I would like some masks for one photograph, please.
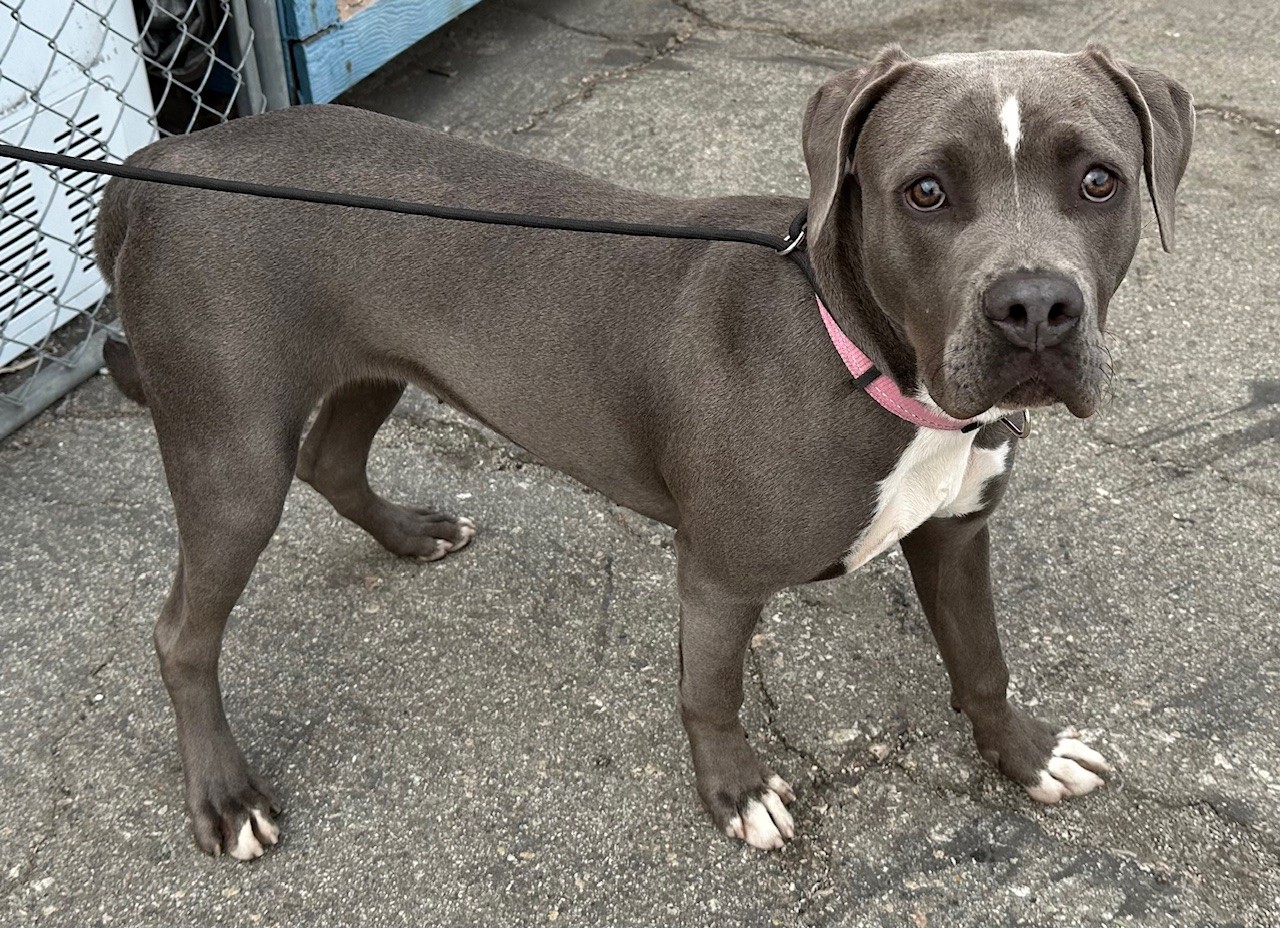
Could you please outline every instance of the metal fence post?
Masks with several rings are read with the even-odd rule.
[[[243,63],[243,71],[244,91],[237,100],[237,110],[240,116],[251,115],[265,108],[266,96],[261,77],[254,40],[254,30],[250,21],[244,0],[231,0],[232,28]]]
[[[292,96],[288,62],[279,22],[276,0],[232,0],[235,5],[242,8],[248,3],[247,17],[256,37],[253,50],[267,110],[273,110],[289,106],[292,101]]]

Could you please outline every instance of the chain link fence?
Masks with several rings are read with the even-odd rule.
[[[90,159],[119,160],[158,137],[188,132],[266,108],[257,75],[245,0],[0,0],[0,141]],[[0,439],[99,368],[102,345],[114,316],[92,256],[93,225],[105,177],[15,162],[0,163]]]

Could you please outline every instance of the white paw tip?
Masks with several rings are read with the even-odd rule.
[[[1065,729],[1058,734],[1058,741],[1036,784],[1026,787],[1028,794],[1037,801],[1048,804],[1054,804],[1065,798],[1083,796],[1103,786],[1105,782],[1099,774],[1108,772],[1112,769],[1101,754],[1080,740],[1079,732],[1073,729]]]
[[[789,803],[795,801],[795,793],[791,786],[779,776],[773,775],[768,782],[768,787],[780,796],[784,802]]]
[[[1077,738],[1078,737],[1062,737],[1054,748],[1053,753],[1056,757],[1065,757],[1077,762],[1096,773],[1111,772],[1112,768],[1101,754]]]
[[[726,835],[731,838],[744,839],[745,834],[742,820],[740,816],[734,816],[729,822],[725,829]]]
[[[1053,777],[1048,770],[1042,770],[1039,775],[1039,779],[1036,785],[1026,787],[1027,792],[1033,800],[1046,804],[1056,804],[1067,795],[1066,787]]]
[[[419,560],[423,562],[431,562],[443,558],[450,550],[451,546],[448,542],[437,539],[433,549],[429,554],[419,556]]]
[[[745,834],[744,840],[751,846],[764,850],[780,849],[783,845],[783,837],[764,803],[752,798],[746,804],[743,811],[744,828]]]
[[[265,852],[255,836],[250,821],[246,820],[243,824],[234,842],[228,852],[230,856],[238,860],[247,861],[260,857]]]
[[[779,795],[773,789],[763,791],[762,800],[783,839],[790,840],[795,836],[794,821]]]
[[[1070,795],[1075,796],[1082,796],[1103,785],[1103,780],[1096,774],[1069,758],[1055,756],[1048,761],[1047,768],[1049,773],[1056,779],[1065,785]]]
[[[267,844],[274,845],[278,843],[280,831],[277,825],[264,813],[254,808],[251,812],[257,832]]]

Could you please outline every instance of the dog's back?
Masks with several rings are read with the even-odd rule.
[[[421,385],[561,469],[645,513],[669,518],[667,494],[656,477],[619,486],[614,476],[637,458],[655,468],[662,448],[649,420],[682,395],[676,382],[703,377],[699,365],[720,364],[727,351],[688,351],[750,332],[762,347],[788,335],[752,307],[752,281],[782,279],[797,305],[809,300],[805,279],[791,264],[750,246],[521,229],[116,180],[108,184],[98,242],[98,263],[114,290],[131,351],[113,346],[107,365],[125,392],[156,409],[164,394],[219,390],[219,384],[269,381],[287,366],[302,404],[310,405],[343,383],[393,378]],[[789,198],[678,199],[629,190],[551,163],[465,141],[377,114],[336,105],[282,110],[155,143],[132,156],[128,163],[168,171],[499,211],[557,216],[785,230],[800,204]],[[650,371],[654,358],[674,355],[682,366],[670,385]],[[524,396],[572,397],[571,416],[548,402],[524,409]]]

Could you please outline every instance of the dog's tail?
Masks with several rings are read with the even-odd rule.
[[[147,398],[132,349],[124,339],[114,335],[109,335],[103,347],[103,356],[110,375],[118,388],[130,399],[142,406],[147,406]]]
[[[94,239],[94,254],[95,262],[109,289],[114,289],[116,273],[115,265],[125,238],[127,227],[127,182],[119,178],[110,178],[104,188],[100,199]]]
[[[100,202],[95,232],[94,251],[95,262],[109,289],[114,291],[116,283],[116,264],[125,240],[128,223],[127,201],[130,185],[119,178],[113,178],[105,185]],[[133,351],[123,337],[110,333],[103,347],[103,356],[110,375],[121,392],[138,404],[146,406],[147,400]],[[136,157],[130,157],[125,163],[133,162]]]

